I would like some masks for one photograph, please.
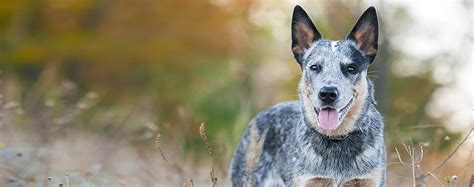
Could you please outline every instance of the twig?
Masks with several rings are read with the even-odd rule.
[[[412,176],[413,186],[416,187],[417,184],[422,184],[426,185],[426,179],[428,176],[432,176],[442,187],[443,185],[442,183],[435,174],[437,172],[444,166],[447,162],[469,138],[474,129],[474,128],[471,128],[470,130],[464,138],[448,156],[448,157],[439,164],[436,168],[431,171],[420,174],[422,172],[419,170],[415,170],[419,167],[418,164],[423,160],[423,156],[424,152],[423,147],[421,144],[419,145],[420,149],[420,155],[417,159],[416,154],[416,150],[417,150],[415,146],[407,145],[405,143],[401,143],[412,160],[409,162],[404,161],[401,157],[400,153],[396,146],[395,149],[396,153],[399,160],[401,164],[406,166],[411,167],[412,172]],[[470,163],[464,168],[466,168],[472,163]]]
[[[401,164],[406,165],[406,164],[402,159],[398,150],[396,146],[395,149],[395,150],[398,158]]]
[[[433,173],[429,172],[426,173],[430,175],[440,184],[440,186],[444,187],[444,186],[440,180],[439,181],[438,177],[436,177]]]
[[[474,161],[471,161],[472,155],[473,155],[474,147],[474,143],[471,147],[471,149],[468,159],[468,164],[458,172],[456,174],[462,171],[463,169],[464,171],[464,173],[462,179],[466,181],[466,184],[470,181],[466,180],[465,180],[467,176],[467,170],[468,172],[467,167],[468,169],[473,162],[474,164]]]
[[[406,151],[409,155],[411,158],[411,153],[409,149],[409,145],[407,145],[404,143],[402,143],[402,144]]]
[[[177,165],[171,163],[167,158],[164,153],[162,149],[161,142],[161,135],[158,131],[155,141],[155,146],[158,150],[160,153],[161,158],[165,161],[166,165],[174,170],[181,178],[183,181],[185,178],[185,177],[183,173],[183,169],[181,168]],[[191,183],[193,186],[192,180],[191,178]],[[187,184],[186,181],[185,184]]]
[[[416,180],[415,165],[415,150],[414,148],[410,148],[411,154],[410,152],[412,167],[412,173],[413,187],[416,187],[417,182]]]
[[[420,145],[422,144],[418,145],[420,149],[420,154],[417,158],[416,150],[417,151],[416,147],[411,145],[407,145],[403,143],[404,144],[402,144],[408,154],[410,158],[410,162],[403,161],[399,152],[397,148],[395,146],[395,150],[398,158],[401,164],[411,168],[411,174],[412,176],[410,181],[412,181],[414,187],[419,183],[423,183],[422,184],[426,183],[423,176],[421,174],[421,178],[419,175],[420,171],[419,170],[419,165],[421,162],[423,158],[423,152],[424,154],[423,147]]]
[[[387,164],[387,167],[392,165],[401,164],[403,163],[400,162],[391,162]]]
[[[164,160],[167,165],[172,168],[172,165],[167,158],[164,153],[161,147],[161,135],[158,131],[155,141],[155,146],[158,150],[161,156],[162,160]]]
[[[199,130],[201,138],[205,144],[207,148],[209,156],[213,156],[213,154],[212,150],[208,141],[207,135],[206,135],[204,123],[201,123]]]
[[[421,144],[417,145],[420,147],[420,154],[419,158],[417,162],[420,163],[421,163],[422,159],[423,161],[424,154],[424,150],[422,145]]]
[[[394,174],[388,174],[386,175],[397,177],[399,178],[407,181],[410,182],[412,181],[412,179],[398,175]]]
[[[204,123],[201,123],[199,130],[202,141],[204,142],[207,148],[209,156],[210,156],[212,161],[212,166],[209,175],[210,175],[210,179],[212,183],[212,186],[215,187],[217,186],[217,182],[218,178],[215,176],[214,167],[214,159],[213,152],[208,141],[207,135],[206,135]]]
[[[434,173],[435,173],[439,171],[447,162],[457,151],[461,146],[465,141],[466,143],[466,141],[472,132],[473,132],[474,128],[471,128],[467,135],[464,138],[457,146],[454,150],[455,151],[452,151],[444,161],[434,169],[431,171],[429,172]]]

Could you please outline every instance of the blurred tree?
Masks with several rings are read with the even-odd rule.
[[[73,0],[69,1],[55,0],[6,0],[0,2],[0,67],[8,72],[16,72],[26,88],[33,86],[46,65],[57,66],[59,76],[73,81],[83,88],[97,90],[105,96],[101,102],[103,107],[110,103],[129,103],[140,98],[146,98],[156,103],[160,123],[172,123],[174,128],[168,130],[183,132],[186,145],[199,140],[199,135],[193,130],[180,131],[184,128],[193,128],[201,121],[206,122],[211,138],[218,131],[226,128],[229,133],[241,110],[243,95],[249,93],[248,79],[249,75],[245,69],[247,62],[255,62],[259,53],[248,41],[252,26],[248,19],[248,11],[253,2],[249,1],[236,1],[226,5],[217,1],[173,0],[150,1],[146,0]],[[183,113],[187,117],[192,120],[183,120]],[[238,66],[237,70],[230,66]]]
[[[256,24],[254,13],[261,9],[281,8],[276,5],[285,6],[284,20],[278,20],[289,26],[291,7],[277,3],[273,6],[257,0],[236,1],[176,0],[162,0],[158,1],[140,0],[1,0],[0,5],[0,65],[2,69],[19,74],[29,88],[46,64],[59,67],[59,75],[78,83],[82,87],[97,90],[105,95],[103,103],[121,102],[126,103],[143,97],[156,104],[158,122],[172,124],[172,129],[182,134],[186,140],[185,147],[191,147],[199,138],[197,131],[199,122],[206,122],[212,140],[216,136],[235,142],[238,137],[228,136],[236,124],[247,123],[252,115],[264,107],[254,104],[268,96],[271,92],[262,94],[254,87],[261,86],[256,77],[264,63],[281,51],[269,51],[264,48],[276,49],[271,45],[285,46],[287,59],[292,59],[288,43],[274,40],[271,24]],[[368,75],[375,80],[377,88],[376,97],[386,119],[387,134],[398,133],[406,135],[415,142],[439,142],[440,136],[453,135],[443,128],[413,131],[412,127],[422,124],[442,125],[443,121],[427,116],[425,110],[435,89],[439,86],[432,79],[431,70],[416,76],[403,77],[391,72],[392,65],[399,63],[404,54],[393,47],[391,42],[395,34],[402,32],[403,24],[411,18],[400,7],[392,17],[380,15],[382,29],[381,50]],[[339,39],[345,36],[365,6],[360,0],[349,3],[324,1],[314,1],[309,7],[322,7],[315,21],[326,39]],[[286,83],[286,98],[295,98],[296,79],[282,79],[287,75],[282,75],[278,80]],[[397,136],[388,136],[390,143],[400,142]]]

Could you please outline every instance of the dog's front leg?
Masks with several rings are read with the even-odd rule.
[[[345,187],[376,187],[377,185],[375,181],[371,179],[353,179],[349,181],[344,183],[342,186]]]
[[[383,172],[379,169],[377,169],[365,175],[356,177],[344,182],[343,182],[341,186],[346,187],[374,187],[383,186],[382,184]]]

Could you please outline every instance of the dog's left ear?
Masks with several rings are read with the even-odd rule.
[[[348,40],[352,40],[356,43],[356,47],[360,50],[365,52],[370,58],[371,63],[375,57],[377,53],[378,47],[378,23],[376,11],[375,7],[369,7],[362,15],[359,19],[354,27],[347,37]]]

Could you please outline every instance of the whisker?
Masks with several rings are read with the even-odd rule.
[[[295,74],[291,76],[290,75],[290,79],[294,79],[297,75],[298,76],[302,75],[302,72],[299,72]]]
[[[368,71],[367,73],[369,74],[370,73],[380,73],[380,71]]]

